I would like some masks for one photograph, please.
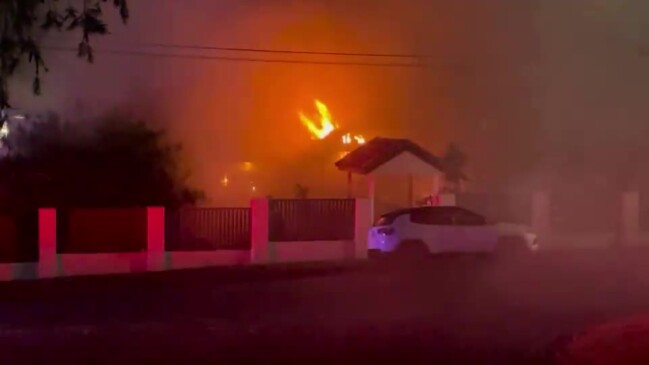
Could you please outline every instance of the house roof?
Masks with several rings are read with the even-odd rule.
[[[444,171],[442,160],[410,140],[406,139],[397,139],[377,137],[373,139],[349,153],[334,164],[339,170],[363,175],[367,175],[382,165],[404,152],[409,152],[424,162],[440,171]]]

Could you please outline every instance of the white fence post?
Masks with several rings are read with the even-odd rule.
[[[251,261],[253,264],[266,263],[272,263],[274,259],[272,252],[272,248],[269,242],[269,200],[266,198],[258,198],[251,201]]]
[[[147,207],[147,262],[146,266],[148,271],[162,271],[167,268],[165,246],[165,207]]]
[[[370,199],[355,199],[355,231],[354,235],[355,249],[355,258],[359,259],[363,259],[367,258],[368,242],[367,244],[368,231],[372,224],[373,206]]]
[[[38,240],[39,247],[38,278],[51,278],[59,276],[61,272],[61,266],[57,249],[57,211],[53,208],[41,208],[38,212]]]

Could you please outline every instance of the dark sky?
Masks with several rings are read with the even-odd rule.
[[[638,46],[649,43],[649,26],[643,17],[649,12],[649,3],[629,0],[566,0],[562,1],[476,0],[425,0],[415,1],[385,0],[131,0],[132,19],[127,27],[110,18],[113,35],[96,43],[97,47],[139,49],[136,41],[326,51],[416,53],[430,55],[430,67],[425,70],[349,67],[277,65],[116,56],[99,53],[96,65],[86,65],[69,54],[47,54],[51,71],[45,80],[44,97],[32,98],[26,90],[14,92],[19,106],[29,110],[53,109],[72,117],[126,104],[151,111],[157,122],[169,126],[174,136],[184,143],[196,180],[210,192],[227,168],[226,163],[245,160],[290,162],[312,144],[296,117],[297,110],[310,108],[315,96],[326,102],[341,125],[368,135],[406,136],[439,153],[449,141],[456,140],[469,152],[473,177],[486,183],[504,175],[525,186],[539,166],[555,166],[568,154],[580,165],[610,164],[622,158],[619,153],[631,141],[639,145],[644,141],[648,114],[645,102],[649,58],[638,57]],[[55,43],[66,42],[59,36],[49,39]]]

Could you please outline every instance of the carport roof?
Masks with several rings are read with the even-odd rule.
[[[415,156],[422,161],[440,171],[444,171],[442,160],[422,147],[408,139],[398,139],[377,137],[373,139],[349,153],[344,157],[335,163],[336,167],[342,171],[364,175],[370,174],[370,173],[399,155],[404,152],[408,152]]]

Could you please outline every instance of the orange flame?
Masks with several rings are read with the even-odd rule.
[[[360,135],[353,135],[353,136],[349,133],[348,133],[342,136],[342,143],[346,145],[350,145],[354,140],[358,145],[362,145],[366,143],[364,136]]]
[[[314,103],[318,112],[318,116],[319,120],[317,122],[307,116],[302,112],[298,113],[300,120],[310,133],[313,139],[325,139],[334,131],[340,127],[334,122],[331,114],[328,108],[324,103],[317,99],[314,102]],[[345,133],[342,137],[342,145],[351,145],[355,143],[358,145],[362,145],[366,143],[365,137],[359,134],[353,135],[350,133]],[[339,155],[343,156],[348,152],[343,152]]]
[[[312,135],[312,139],[324,139],[338,127],[335,123],[327,106],[321,101],[316,99],[314,103],[319,114],[319,121],[317,122],[308,117],[303,113],[299,111],[299,116],[300,120]]]
[[[342,143],[346,145],[351,144],[352,140],[351,134],[348,133],[342,136]]]

